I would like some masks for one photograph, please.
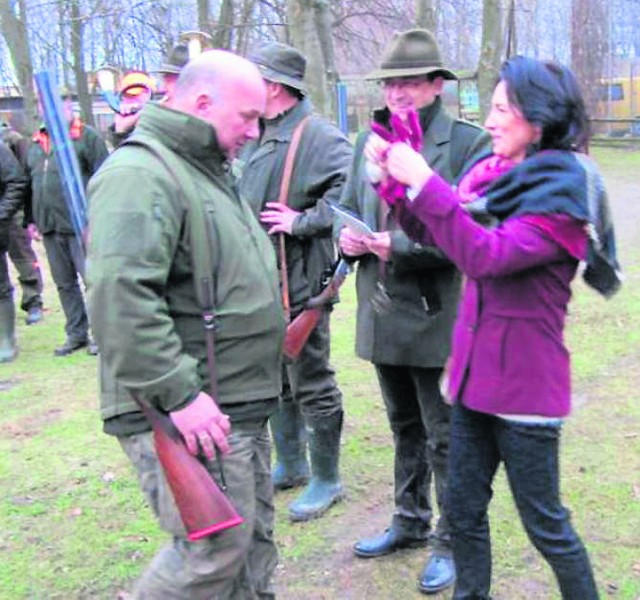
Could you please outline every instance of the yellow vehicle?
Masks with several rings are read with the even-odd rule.
[[[631,119],[640,119],[640,77],[602,79],[598,85],[598,94],[597,111],[594,121],[593,132],[613,135],[640,134],[640,122],[634,123]],[[598,119],[620,119],[619,122],[598,121]]]

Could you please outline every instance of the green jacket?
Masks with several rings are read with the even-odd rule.
[[[313,115],[313,106],[305,99],[279,117],[262,123],[262,132],[259,141],[248,144],[242,156],[244,163],[239,185],[240,193],[258,216],[267,201],[278,201],[285,160],[295,128],[304,117],[312,115],[303,132],[296,155],[289,190],[288,206],[302,213],[294,222],[292,235],[286,235],[286,253],[290,301],[294,314],[312,296],[320,292],[323,273],[334,263],[336,253],[332,237],[333,215],[326,202],[339,200],[352,154],[351,144],[335,126],[321,116]]]
[[[279,296],[276,266],[271,245],[246,204],[239,199],[213,128],[197,118],[163,107],[146,105],[131,140],[154,141],[165,147],[180,185],[147,148],[125,145],[111,155],[89,186],[88,304],[91,324],[101,351],[101,413],[104,420],[138,409],[125,392],[130,387],[165,412],[184,407],[201,390],[208,390],[205,337],[191,264],[191,246],[187,233],[186,193],[204,205],[215,253],[214,263],[215,301],[218,327],[215,336],[219,404],[231,408],[277,396],[281,386],[281,349],[285,327]]]
[[[72,234],[74,231],[66,203],[53,144],[47,152],[38,138],[47,137],[45,130],[36,133],[27,153],[25,171],[31,183],[31,197],[27,212],[33,220],[41,233],[45,234],[54,232]],[[78,135],[72,134],[71,138],[78,160],[81,174],[85,188],[89,180],[108,156],[108,150],[104,141],[94,129],[84,124],[80,126],[76,120],[75,125]]]
[[[367,254],[359,257],[356,279],[358,303],[357,313],[356,352],[359,357],[377,364],[431,368],[442,367],[449,355],[451,332],[455,318],[460,293],[461,275],[437,247],[425,246],[412,242],[395,222],[391,212],[385,229],[391,231],[392,253],[390,261],[383,266],[375,255]],[[450,118],[438,99],[435,104],[420,111],[424,134],[422,154],[430,165],[447,181],[455,183],[466,168],[475,162],[476,157],[487,150],[490,138],[481,128],[469,123]],[[374,230],[381,230],[381,202],[365,174],[363,150],[369,131],[359,135],[350,172],[340,203],[357,214]],[[389,310],[381,314],[375,311],[371,301],[381,277],[391,301]],[[374,113],[374,119],[388,127],[389,111],[385,109]]]

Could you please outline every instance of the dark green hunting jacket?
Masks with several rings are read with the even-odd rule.
[[[390,261],[383,266],[374,254],[362,255],[357,261],[357,295],[358,299],[356,349],[358,356],[375,364],[435,368],[443,366],[449,354],[451,330],[455,319],[461,286],[461,275],[438,248],[412,242],[395,222],[391,213],[384,228],[391,232],[392,252]],[[449,182],[454,183],[479,154],[487,150],[490,138],[479,126],[449,117],[438,99],[435,104],[420,111],[420,118],[424,133],[422,154],[433,169]],[[340,202],[359,216],[374,230],[381,231],[382,204],[366,175],[363,150],[369,131],[359,136],[347,183]],[[386,312],[377,313],[371,301],[380,280],[383,284],[391,301]],[[374,119],[388,127],[389,111],[384,109],[374,112]]]
[[[88,298],[91,323],[101,351],[101,403],[103,420],[138,410],[125,391],[130,387],[165,412],[182,408],[201,390],[208,391],[209,383],[204,332],[192,266],[192,249],[187,224],[187,211],[202,205],[214,255],[212,276],[215,286],[215,307],[218,325],[215,336],[219,404],[233,419],[234,411],[243,411],[247,404],[277,397],[281,386],[281,350],[285,325],[280,302],[276,266],[271,244],[246,203],[238,197],[225,157],[218,146],[215,130],[201,120],[161,106],[146,105],[131,140],[160,143],[168,157],[174,176],[145,148],[126,144],[111,155],[89,186],[89,207]]]

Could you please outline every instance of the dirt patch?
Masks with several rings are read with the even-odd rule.
[[[0,436],[15,440],[31,438],[39,434],[43,428],[59,420],[63,412],[62,409],[53,408],[36,414],[27,416],[14,422],[2,424],[0,427]]]

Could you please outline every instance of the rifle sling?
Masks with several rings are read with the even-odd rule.
[[[287,206],[288,202],[290,183],[295,159],[301,138],[310,116],[308,115],[299,122],[294,131],[291,140],[286,156],[283,171],[278,200],[280,204]],[[282,300],[286,321],[290,321],[290,305],[286,253],[285,234],[280,232],[278,240],[278,258],[280,274]]]
[[[215,298],[213,276],[215,270],[213,262],[214,250],[214,245],[207,226],[208,222],[207,214],[202,205],[195,200],[196,194],[192,195],[194,200],[190,199],[169,161],[169,158],[164,156],[167,152],[160,144],[147,140],[131,139],[125,141],[123,145],[136,146],[144,148],[152,154],[162,165],[172,178],[181,197],[186,211],[187,227],[187,234],[189,238],[191,251],[191,260],[195,284],[195,294],[201,309],[207,350],[207,362],[209,373],[211,395],[215,402],[219,403],[217,382],[215,354]],[[184,180],[190,186],[191,179],[186,176]]]

